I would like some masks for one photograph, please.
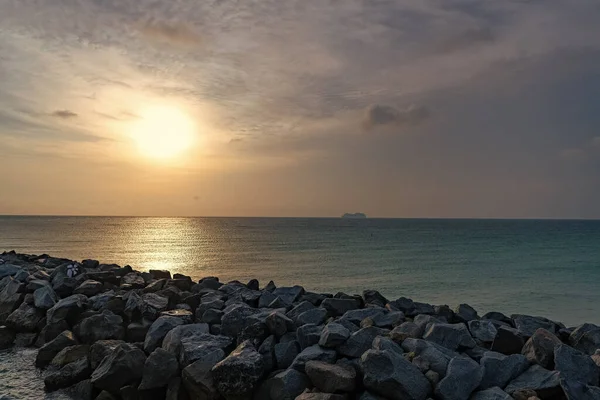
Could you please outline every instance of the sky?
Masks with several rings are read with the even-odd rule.
[[[337,216],[345,212],[364,212],[373,217],[546,218],[600,218],[600,1],[590,0],[148,0],[0,0],[0,214],[210,216]]]

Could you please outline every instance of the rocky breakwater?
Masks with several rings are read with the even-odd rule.
[[[454,309],[415,302],[406,298],[391,300],[370,289],[359,295],[310,293],[300,286],[278,287],[272,282],[261,288],[258,281],[222,283],[211,276],[196,282],[189,277],[164,271],[137,272],[128,266],[108,265],[91,260],[79,262],[49,257],[3,253],[0,257],[0,346],[39,346],[35,367],[43,369],[47,391],[64,390],[76,399],[168,399],[361,400],[389,399],[394,400],[467,400],[600,399],[600,327],[590,324],[570,328],[546,318],[523,315],[506,316],[495,311],[481,316],[465,303]]]

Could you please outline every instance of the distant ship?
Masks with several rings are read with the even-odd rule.
[[[362,213],[346,213],[342,215],[342,218],[349,219],[363,219],[367,218],[366,214]]]

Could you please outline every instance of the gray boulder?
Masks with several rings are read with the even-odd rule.
[[[0,279],[4,279],[6,277],[14,276],[23,271],[23,269],[19,266],[7,263],[3,263],[5,264],[0,264]]]
[[[423,339],[436,343],[451,350],[455,350],[475,347],[476,344],[465,325],[461,323],[455,324],[433,323],[424,334]]]
[[[265,322],[270,332],[276,336],[279,337],[283,336],[289,330],[294,330],[294,322],[288,317],[280,312],[274,311],[267,316]]]
[[[2,282],[6,282],[4,286],[0,291],[0,324],[4,323],[6,319],[13,311],[17,309],[24,299],[25,295],[22,291],[24,285],[10,277],[6,277]]]
[[[277,296],[268,291],[263,291],[260,298],[259,297],[258,307],[261,308],[268,308],[271,303],[276,299],[277,299]]]
[[[250,307],[243,303],[239,303],[225,309],[221,324],[221,334],[234,338],[237,338],[244,328],[257,322],[264,322],[268,314],[265,313],[260,310]]]
[[[345,357],[358,358],[364,353],[372,347],[373,340],[378,336],[385,335],[388,331],[375,327],[368,327],[359,330],[351,335],[343,344],[338,347],[338,353]]]
[[[585,385],[584,383],[577,381],[572,381],[565,379],[561,379],[561,387],[567,400],[600,400],[600,388],[596,386]]]
[[[47,310],[53,307],[59,300],[58,296],[50,285],[45,285],[35,290],[33,294],[34,298],[34,303],[35,307],[43,310]]]
[[[519,330],[524,336],[529,337],[533,335],[537,329],[542,328],[553,333],[557,331],[555,323],[545,318],[533,316],[517,314],[515,314],[510,316],[514,322],[515,328]]]
[[[92,369],[96,369],[100,364],[104,358],[110,354],[121,344],[126,343],[120,340],[102,340],[97,342],[90,346],[89,356],[90,364]]]
[[[588,355],[593,355],[597,349],[600,349],[600,327],[595,325],[586,323],[576,328],[571,334],[569,338],[569,344],[576,349]]]
[[[296,319],[296,326],[302,326],[306,324],[312,324],[319,325],[323,323],[327,318],[327,311],[323,308],[314,308],[314,309],[306,311],[300,314]]]
[[[164,338],[171,330],[180,325],[184,324],[183,320],[179,318],[170,316],[163,316],[154,321],[147,333],[144,343],[144,351],[149,354],[153,352],[157,348],[161,346]]]
[[[494,340],[497,333],[497,329],[493,322],[486,320],[479,320],[475,319],[468,322],[468,327],[471,334],[474,338],[484,343],[492,343]]]
[[[247,398],[251,395],[264,372],[264,365],[263,358],[248,340],[240,345],[227,357],[215,365],[212,369],[212,376],[216,387],[219,393],[227,399],[231,399]]]
[[[167,310],[169,301],[168,298],[162,296],[156,293],[146,293],[141,296],[142,304],[140,305],[141,309],[142,316],[150,320],[156,320],[161,312]],[[138,306],[138,304],[135,305]]]
[[[98,311],[106,308],[107,304],[116,297],[115,293],[112,289],[111,291],[104,292],[88,298],[90,308]]]
[[[595,386],[599,386],[600,370],[591,357],[565,344],[559,344],[554,350],[554,369],[560,372],[561,378],[571,381],[579,381],[583,383]]]
[[[514,354],[509,356],[499,353],[490,351],[485,353],[481,359],[480,364],[484,371],[483,377],[480,384],[480,389],[487,389],[496,386],[500,388],[505,388],[507,384],[528,369],[529,364],[525,356],[518,354]]]
[[[396,327],[390,332],[390,338],[398,343],[402,343],[405,339],[410,338],[418,339],[422,337],[423,333],[423,329],[412,321],[407,321]]]
[[[407,339],[402,343],[402,347],[406,352],[413,353],[416,359],[424,361],[427,364],[428,368],[439,374],[442,379],[445,376],[448,365],[451,359],[457,356],[459,354],[439,345],[420,339]]]
[[[488,389],[487,389],[473,393],[469,400],[513,400],[513,398],[505,392],[499,387],[493,387]]]
[[[344,392],[352,392],[355,388],[356,371],[353,368],[344,366],[330,364],[320,361],[308,361],[305,366],[306,373],[315,387],[322,391],[327,393]]]
[[[145,282],[141,274],[140,274],[136,272],[131,272],[124,275],[121,279],[121,287],[125,286],[129,288],[136,289],[141,289],[145,287]]]
[[[312,324],[307,324],[297,329],[296,333],[297,335],[297,339],[301,349],[304,349],[308,347],[316,344],[320,341],[320,337],[323,329],[323,327]]]
[[[402,356],[389,351],[368,350],[361,358],[364,374],[363,383],[367,389],[388,399],[393,400],[425,400],[431,391],[431,387],[429,382],[425,376],[413,365]]]
[[[144,365],[142,381],[139,386],[139,390],[145,390],[163,387],[166,387],[171,379],[178,374],[179,366],[177,359],[173,354],[161,348],[158,348],[147,357]]]
[[[140,320],[142,321],[132,322],[127,326],[126,331],[126,341],[134,343],[137,342],[144,342],[145,338],[150,327],[152,322],[145,319]]]
[[[88,362],[90,346],[88,345],[73,345],[75,346],[70,346],[63,349],[53,358],[50,364],[51,366],[61,368],[71,363],[84,359]]]
[[[538,328],[525,344],[522,350],[522,354],[526,356],[527,360],[531,363],[536,363],[547,369],[553,369],[554,365],[554,351],[555,347],[563,343],[554,334],[542,328]]]
[[[380,316],[386,314],[386,310],[382,308],[376,308],[372,308],[356,309],[348,311],[340,318],[339,323],[349,322],[355,325],[359,325],[364,319],[369,318],[374,320]]]
[[[221,352],[215,351],[189,365],[183,370],[182,375],[183,384],[191,398],[196,399],[217,400],[220,396],[214,383],[211,371],[214,366],[223,359],[225,353]]]
[[[310,385],[310,380],[305,374],[293,369],[288,369],[274,376],[270,381],[270,388],[269,392],[271,400],[295,400],[297,396],[301,395]]]
[[[207,334],[200,334],[182,338],[180,347],[179,358],[180,366],[183,368],[196,361],[210,356],[211,359],[218,356],[210,354],[216,352],[222,359],[228,352],[228,350],[232,344],[232,339],[226,336]]]
[[[309,311],[316,308],[311,302],[307,301],[303,301],[298,304],[294,306],[291,310],[286,313],[286,316],[295,322],[299,315],[307,311]]]
[[[73,292],[75,294],[82,294],[88,297],[94,296],[102,292],[104,287],[102,283],[94,280],[88,279],[75,288]]]
[[[196,310],[196,316],[198,317],[203,315],[206,311],[210,309],[221,310],[225,307],[225,302],[219,299],[212,299],[214,300],[206,301],[202,301],[198,306]]]
[[[479,319],[479,317],[476,310],[467,304],[461,304],[454,310],[454,317],[457,321],[466,323],[470,321],[477,320]]]
[[[0,350],[3,350],[8,348],[12,346],[14,341],[15,341],[16,335],[14,331],[9,328],[5,326],[0,326]]]
[[[300,347],[297,341],[290,341],[286,342],[280,342],[274,346],[274,350],[277,368],[282,369],[286,369],[291,366],[293,362],[300,352]]]
[[[562,390],[560,386],[560,373],[556,371],[550,371],[538,365],[533,365],[523,373],[509,383],[505,390],[508,394],[512,395],[519,390],[534,390],[542,398],[551,398],[554,396],[560,396]]]
[[[270,335],[262,342],[258,349],[258,351],[261,355],[263,359],[264,369],[265,374],[269,373],[275,369],[276,365],[275,349],[276,339],[274,335]]]
[[[375,305],[380,307],[384,307],[388,303],[388,299],[387,299],[377,291],[375,290],[364,290],[362,293],[362,297],[365,304]]]
[[[387,350],[394,352],[400,355],[404,354],[402,347],[388,337],[377,336],[373,341],[372,346],[373,349],[382,351]]]
[[[483,370],[479,364],[467,357],[455,357],[450,361],[446,375],[439,383],[435,389],[435,393],[437,397],[443,400],[457,400],[468,399],[471,394],[479,385],[483,376]]]
[[[306,362],[313,360],[322,361],[329,363],[334,363],[337,357],[335,350],[327,349],[323,348],[318,345],[313,345],[301,351],[292,363],[291,368],[295,369],[301,372],[305,372],[305,366]]]
[[[497,334],[492,343],[491,350],[497,352],[508,355],[513,354],[520,354],[525,343],[524,339],[520,334],[518,330],[511,328],[502,326],[497,328]]]
[[[405,316],[403,312],[399,311],[393,311],[380,314],[376,315],[372,317],[373,325],[377,327],[384,328],[393,328],[402,324],[405,320]]]
[[[209,326],[204,323],[195,324],[181,325],[176,326],[167,333],[162,342],[162,348],[176,355],[180,354],[181,342],[184,338],[189,338],[195,336],[199,336],[209,334]],[[230,338],[228,342],[232,342]]]
[[[361,306],[355,299],[337,298],[327,298],[321,303],[321,307],[325,309],[329,316],[343,316],[346,312],[357,309]]]
[[[75,294],[60,300],[51,308],[47,312],[47,323],[49,324],[56,323],[62,320],[66,320],[69,324],[73,324],[88,305],[88,301],[87,297],[81,294]]]
[[[202,315],[200,319],[200,321],[210,324],[221,324],[224,313],[222,310],[211,309],[207,309]]]
[[[89,378],[92,371],[89,365],[87,358],[84,358],[66,365],[59,370],[45,375],[44,382],[47,391],[52,391],[71,386],[85,379]]]
[[[104,310],[102,313],[83,319],[79,324],[75,326],[74,331],[83,343],[92,344],[99,340],[107,340],[111,339],[118,340],[123,340],[125,337],[125,330],[122,317],[114,314],[108,310]]]
[[[281,287],[276,289],[271,292],[278,297],[284,302],[291,305],[292,303],[296,302],[305,291],[303,287],[299,286],[295,286],[291,287]]]
[[[10,314],[6,320],[6,325],[17,332],[37,332],[40,323],[46,314],[41,310],[24,303],[22,303],[17,309]]]
[[[333,322],[326,325],[321,332],[319,340],[319,345],[323,347],[330,348],[334,348],[339,346],[343,344],[350,336],[350,332],[347,328],[340,324]]]
[[[40,349],[37,354],[35,363],[38,368],[42,368],[48,365],[57,354],[62,350],[67,347],[72,346],[78,344],[78,343],[72,332],[68,331],[65,331],[60,334],[53,340],[47,343],[42,347]]]
[[[325,393],[317,392],[308,392],[304,392],[295,399],[298,400],[347,400],[347,396],[340,394]]]
[[[91,382],[96,388],[106,390],[112,392],[118,392],[121,387],[134,383],[143,377],[144,367],[146,356],[142,350],[132,345],[124,343],[117,346],[114,351],[104,358],[98,367],[94,371],[91,376]]]

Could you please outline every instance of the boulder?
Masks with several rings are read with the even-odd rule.
[[[150,327],[152,322],[146,319],[142,319],[141,321],[136,322],[132,322],[127,326],[126,331],[125,337],[127,342],[133,342],[131,343],[140,342],[144,342],[145,338]]]
[[[484,354],[480,361],[480,364],[484,371],[483,377],[480,384],[480,389],[487,389],[496,386],[500,388],[505,388],[507,384],[528,369],[529,364],[525,356],[519,354],[515,354],[507,356],[500,353],[488,351]]]
[[[305,366],[306,362],[313,360],[322,361],[329,363],[334,363],[337,357],[335,350],[327,349],[323,348],[318,345],[313,345],[301,351],[292,363],[291,368],[295,369],[301,372],[305,372]]]
[[[141,312],[144,317],[150,320],[154,320],[158,318],[160,312],[165,311],[168,307],[169,302],[168,298],[162,296],[156,293],[146,293],[141,296],[142,304],[142,308]]]
[[[8,348],[12,346],[16,336],[14,331],[9,328],[6,326],[0,326],[0,350],[3,350]]]
[[[468,399],[471,394],[479,385],[483,376],[483,370],[478,363],[467,357],[455,357],[450,362],[445,377],[439,383],[435,389],[435,393],[438,398],[442,400],[457,400]]]
[[[278,296],[281,300],[287,304],[292,304],[298,300],[301,295],[305,292],[303,287],[299,286],[294,286],[292,287],[282,287],[274,289],[271,293],[272,293],[276,296]]]
[[[315,387],[322,391],[327,393],[344,392],[350,392],[354,391],[355,387],[356,372],[353,368],[344,366],[330,364],[320,361],[308,361],[305,365],[305,372]]]
[[[288,369],[274,376],[270,381],[270,388],[269,392],[271,400],[293,400],[304,392],[304,390],[308,388],[310,384],[310,380],[305,374],[293,369]]]
[[[274,335],[270,335],[262,343],[258,349],[258,351],[261,355],[263,357],[263,361],[265,374],[269,373],[275,369],[276,365],[275,349],[274,348],[276,343],[276,339]]]
[[[142,381],[139,386],[139,390],[145,390],[157,388],[166,387],[171,379],[177,375],[179,371],[179,365],[175,355],[161,348],[158,348],[149,355],[144,364]]]
[[[326,325],[321,332],[321,334],[318,342],[320,346],[328,348],[334,348],[339,346],[343,344],[350,336],[350,332],[347,328],[342,325],[338,323],[333,322]]]
[[[372,346],[373,349],[382,351],[386,350],[394,352],[400,355],[404,354],[402,347],[388,337],[377,336],[373,341]]]
[[[123,326],[123,319],[121,316],[113,314],[110,310],[104,310],[102,313],[83,319],[80,323],[75,326],[74,331],[83,343],[92,344],[99,340],[108,340],[112,339],[117,340],[123,340],[125,337],[125,329]]]
[[[381,307],[385,307],[385,306],[388,302],[388,300],[376,290],[364,290],[362,293],[362,298],[365,304],[375,305]]]
[[[381,314],[372,317],[373,325],[377,327],[384,328],[393,328],[402,324],[405,320],[405,316],[403,312],[399,311],[392,311]]]
[[[297,329],[296,333],[298,342],[302,350],[319,342],[321,334],[323,327],[312,324],[307,324]]]
[[[7,282],[0,291],[0,324],[4,323],[9,315],[20,306],[24,299],[25,295],[22,291],[24,285],[10,277],[7,277],[2,281]]]
[[[102,340],[93,344],[90,348],[89,356],[91,368],[95,370],[105,357],[114,352],[115,349],[124,342],[120,340]]]
[[[198,324],[178,325],[167,333],[162,342],[162,348],[176,355],[180,354],[181,342],[184,338],[187,338],[209,334],[209,326],[203,322]],[[231,343],[230,338],[228,343]]]
[[[390,332],[390,338],[398,343],[402,343],[405,339],[410,338],[418,339],[422,337],[423,333],[423,329],[418,325],[411,321],[407,321],[396,327]]]
[[[366,308],[362,309],[356,309],[348,311],[342,316],[338,322],[343,324],[346,322],[350,322],[355,325],[359,325],[365,318],[370,318],[374,320],[378,317],[382,315],[386,314],[386,310],[381,308]]]
[[[470,400],[513,400],[513,398],[505,392],[499,387],[491,387],[491,388],[476,392],[471,396]]]
[[[75,288],[73,292],[75,294],[82,294],[88,297],[95,296],[103,291],[104,286],[101,282],[89,279],[88,279]]]
[[[260,308],[268,308],[270,304],[278,298],[278,297],[267,291],[263,291],[265,292],[262,292],[260,299],[259,297],[258,306]]]
[[[600,400],[600,388],[596,386],[585,385],[584,383],[577,381],[571,381],[567,379],[561,379],[561,387],[567,400]]]
[[[512,395],[519,390],[533,390],[542,398],[551,398],[554,396],[559,397],[562,391],[560,384],[560,373],[556,371],[550,371],[536,364],[532,366],[523,373],[509,383],[505,390],[508,394]]]
[[[48,324],[44,326],[39,334],[35,343],[36,347],[40,347],[56,338],[59,334],[65,331],[70,329],[68,323],[63,320],[58,322]]]
[[[14,345],[17,347],[31,347],[35,344],[37,337],[37,333],[17,333],[14,341]]]
[[[467,304],[460,304],[454,311],[454,317],[458,322],[462,322],[467,323],[470,321],[477,320],[480,318],[479,317],[476,310]]]
[[[222,334],[233,338],[236,338],[244,328],[257,322],[264,322],[268,314],[266,314],[257,309],[249,307],[248,305],[241,303],[225,308],[221,324],[221,330]]]
[[[63,349],[53,358],[50,364],[55,367],[61,368],[71,363],[84,359],[88,363],[90,346],[88,345],[73,345],[75,346],[70,346]]]
[[[354,299],[338,298],[327,298],[321,303],[321,307],[325,309],[329,316],[343,316],[346,312],[360,308],[360,304]]]
[[[60,351],[67,347],[72,346],[78,344],[77,341],[72,332],[68,331],[65,331],[60,334],[53,340],[47,343],[42,347],[40,349],[37,354],[35,363],[38,368],[42,368],[47,366]]]
[[[312,324],[319,325],[323,323],[327,318],[328,312],[323,308],[314,308],[314,309],[306,311],[300,314],[296,319],[296,326],[302,326],[306,324]]]
[[[264,365],[262,356],[256,350],[250,342],[246,341],[240,345],[227,357],[215,365],[212,369],[212,376],[216,387],[219,393],[227,399],[248,398],[253,392],[264,372]]]
[[[583,383],[595,386],[599,386],[600,370],[591,357],[565,344],[559,344],[554,350],[554,369],[560,372],[560,378],[572,381],[579,381]]]
[[[117,400],[111,393],[105,390],[104,390],[99,393],[99,395],[94,399],[97,400]]]
[[[184,324],[190,324],[194,322],[194,314],[190,311],[186,309],[180,309],[176,308],[171,310],[163,311],[158,315],[163,316],[173,317],[181,319]]]
[[[525,343],[523,338],[516,329],[505,327],[498,327],[496,336],[492,343],[491,350],[497,352],[508,355],[513,354],[520,354]]]
[[[283,336],[288,330],[294,330],[294,322],[288,317],[280,312],[274,311],[267,316],[265,322],[269,331],[276,336],[279,337]]]
[[[429,382],[425,376],[413,365],[402,356],[389,351],[368,350],[361,358],[364,374],[363,382],[365,387],[372,392],[391,400],[425,400],[431,391],[431,387]]]
[[[576,328],[571,334],[569,338],[569,344],[576,349],[588,355],[593,355],[597,349],[600,349],[600,327],[595,325],[586,323]]]
[[[143,377],[144,367],[146,356],[143,351],[136,347],[125,343],[117,346],[114,351],[104,358],[98,367],[94,371],[91,376],[91,382],[96,388],[106,390],[112,392],[118,392],[121,387],[134,383]]]
[[[33,294],[34,298],[34,303],[35,307],[43,310],[47,310],[53,307],[59,300],[58,296],[50,285],[45,285],[35,290]]]
[[[200,321],[213,325],[216,324],[221,324],[224,313],[222,310],[210,309],[209,309],[205,311],[200,319]]]
[[[451,359],[459,355],[458,354],[440,345],[420,339],[415,339],[409,338],[402,343],[402,347],[405,351],[414,354],[415,359],[424,361],[430,369],[438,373],[441,378],[445,376],[448,365]]]
[[[206,310],[212,309],[217,310],[222,310],[225,306],[225,302],[219,299],[212,299],[214,300],[206,301],[201,301],[201,302],[197,307],[196,312],[197,316],[202,316]]]
[[[452,350],[471,348],[475,347],[476,345],[467,328],[463,323],[454,324],[434,323],[426,330],[423,339],[433,342]]]
[[[435,308],[431,305],[426,303],[414,302],[414,309],[411,314],[406,314],[410,316],[415,316],[421,314],[427,315],[431,315],[435,314]]]
[[[152,323],[149,329],[144,342],[144,351],[149,354],[153,352],[157,348],[161,346],[164,338],[171,330],[180,325],[184,324],[183,320],[179,318],[170,316],[162,316]]]
[[[121,286],[133,289],[141,289],[145,287],[145,282],[141,274],[136,272],[130,272],[121,277]]]
[[[472,337],[484,343],[492,343],[495,338],[497,333],[497,329],[493,322],[486,320],[479,320],[475,319],[468,322],[468,327]]]
[[[305,392],[295,398],[298,400],[348,400],[346,395],[327,393],[315,392]]]
[[[180,347],[179,360],[181,368],[183,368],[195,361],[207,357],[211,353],[215,352],[223,358],[232,344],[232,339],[226,336],[207,334],[202,334],[182,338]]]
[[[165,400],[188,400],[189,397],[185,388],[181,377],[172,378],[167,387],[167,390]]]
[[[171,279],[171,275],[170,271],[166,270],[156,270],[152,269],[148,271],[152,278],[153,279],[157,280],[166,279]]]
[[[300,352],[300,347],[297,341],[288,341],[275,344],[274,348],[274,352],[276,361],[276,365],[278,369],[286,369],[291,366],[293,362]]]
[[[211,371],[214,366],[224,358],[224,352],[213,351],[202,358],[192,363],[185,368],[182,373],[182,380],[184,385],[192,399],[197,399],[216,400],[220,398],[219,394],[215,386]]]
[[[106,309],[108,303],[116,297],[115,293],[112,289],[110,291],[98,294],[89,298],[88,300],[90,308],[97,311],[104,309]]]
[[[71,386],[81,381],[90,377],[91,371],[87,358],[83,358],[66,365],[59,370],[51,373],[45,376],[44,381],[45,386],[48,391],[52,391]]]
[[[88,301],[87,297],[81,294],[76,294],[60,300],[54,306],[48,310],[46,315],[48,324],[56,323],[63,320],[72,325],[77,320],[79,316],[85,309],[87,307]]]
[[[0,264],[0,279],[5,279],[3,278],[14,276],[23,271],[21,267],[8,263],[3,263],[5,264]]]
[[[541,317],[532,316],[517,314],[511,315],[515,328],[520,331],[520,333],[526,337],[529,337],[533,335],[537,329],[542,328],[553,333],[557,331],[555,323],[545,318]]]
[[[45,316],[43,311],[24,303],[22,303],[17,309],[10,314],[6,320],[6,325],[17,332],[37,332],[40,323]]]
[[[385,335],[388,331],[375,327],[366,327],[354,333],[341,345],[337,349],[339,354],[346,357],[357,358],[361,357],[363,353],[370,349],[371,349],[373,341],[377,336]]]
[[[305,312],[317,308],[310,302],[306,301],[302,301],[285,314],[287,315],[286,316],[295,322],[299,315]]]
[[[49,286],[50,285],[49,281],[41,279],[31,279],[27,284],[26,288],[28,292],[34,292],[38,289],[45,286]]]
[[[555,347],[563,343],[554,334],[542,328],[538,328],[525,344],[522,350],[522,354],[526,356],[527,360],[531,363],[536,363],[547,369],[554,369],[554,351]]]

